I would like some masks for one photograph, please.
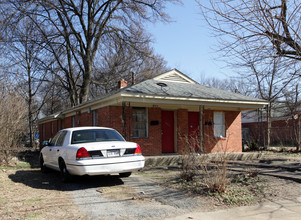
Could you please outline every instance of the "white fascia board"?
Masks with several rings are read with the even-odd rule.
[[[62,115],[66,117],[71,116],[76,114],[76,111],[80,111],[86,108],[92,107],[90,108],[94,109],[95,107],[99,108],[111,105],[118,105],[125,101],[127,102],[146,103],[161,104],[186,105],[209,105],[209,106],[238,108],[242,110],[248,110],[260,108],[264,106],[264,105],[268,105],[268,102],[262,101],[246,101],[224,100],[207,99],[199,98],[177,97],[168,96],[148,95],[143,95],[139,94],[119,92],[113,95],[109,96],[102,99],[91,101],[74,107],[61,112],[61,113],[57,115]],[[39,123],[51,121],[57,117],[52,116],[48,116],[39,120]]]
[[[59,119],[63,117],[62,113],[60,111],[59,113],[53,114],[45,117],[38,120],[38,124],[42,123],[42,122],[44,123],[49,122],[54,120],[52,119]]]
[[[212,106],[228,106],[230,105],[234,107],[238,107],[246,109],[254,109],[262,107],[268,104],[268,102],[262,101],[247,101],[225,100],[207,99],[199,98],[177,97],[168,96],[146,95],[137,94],[121,93],[120,95],[122,96],[124,101],[146,102],[149,103],[151,102],[156,103],[182,104],[193,105],[206,105],[210,104]]]

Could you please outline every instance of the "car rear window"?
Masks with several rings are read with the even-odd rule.
[[[84,143],[94,142],[113,141],[125,141],[121,135],[117,132],[115,130],[103,129],[91,129],[89,130],[83,130],[73,131],[72,135],[71,144]]]

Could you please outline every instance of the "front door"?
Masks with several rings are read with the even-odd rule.
[[[162,153],[174,153],[174,112],[172,111],[162,111],[161,115],[162,119]]]

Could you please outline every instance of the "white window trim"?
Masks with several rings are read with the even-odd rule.
[[[214,124],[213,128],[214,130],[214,137],[223,138],[227,137],[226,136],[226,132],[225,119],[225,112],[213,112]],[[223,118],[219,118],[218,119],[221,119],[222,122],[221,123],[217,121],[217,118],[218,117],[222,116],[221,117]],[[220,128],[217,128],[218,127]]]

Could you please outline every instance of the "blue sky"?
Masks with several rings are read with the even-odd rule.
[[[198,6],[194,0],[185,0],[183,5],[178,4],[176,5],[169,4],[166,11],[174,22],[170,23],[157,23],[148,25],[147,29],[153,36],[154,41],[153,45],[155,52],[163,56],[168,63],[168,66],[172,68],[176,68],[189,76],[198,82],[201,75],[207,77],[226,78],[231,75],[230,71],[224,68],[225,64],[216,60],[217,56],[214,51],[214,48],[216,39],[210,36],[210,31],[208,26],[203,19]]]

